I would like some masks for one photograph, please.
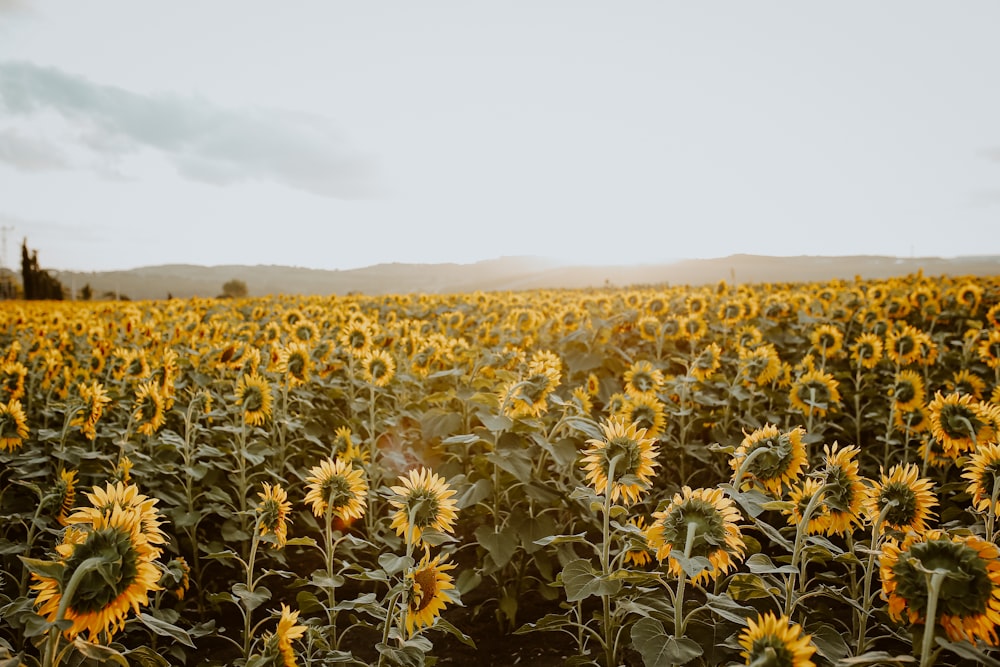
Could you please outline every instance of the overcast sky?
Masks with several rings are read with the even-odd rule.
[[[322,268],[350,268],[385,262],[471,262],[506,255],[535,255],[582,263],[627,264],[734,254],[949,256],[1000,253],[1000,3],[991,1],[685,2],[650,1],[392,2],[47,2],[0,0],[0,225],[9,228],[6,266],[16,266],[23,237],[48,269],[102,270],[160,264],[284,264]]]

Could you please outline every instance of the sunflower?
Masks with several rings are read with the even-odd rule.
[[[624,554],[623,558],[626,565],[630,564],[636,567],[643,568],[651,562],[655,554],[649,547],[646,535],[647,526],[645,517],[641,515],[637,517],[630,517],[627,523],[629,529],[626,534],[628,547]]]
[[[153,435],[165,422],[164,401],[157,385],[153,382],[147,381],[138,386],[136,390],[136,397],[133,418],[136,422],[138,432],[149,436]]]
[[[338,343],[350,353],[353,357],[359,357],[365,353],[372,345],[372,332],[371,328],[366,321],[360,320],[355,320],[344,327],[340,332],[338,339]]]
[[[561,380],[560,362],[546,364],[546,358],[539,358],[529,363],[528,376],[524,379],[506,384],[500,391],[501,405],[505,414],[513,418],[532,417],[540,417],[547,409],[547,398],[558,386]]]
[[[236,387],[236,404],[242,406],[246,423],[255,426],[263,425],[266,419],[271,416],[272,397],[270,387],[266,379],[255,372],[251,374],[244,374],[239,377]]]
[[[912,411],[924,405],[926,397],[925,386],[922,377],[914,371],[906,369],[897,373],[893,387],[888,391],[893,400],[894,408],[897,412],[907,412]]]
[[[601,426],[605,438],[587,440],[589,446],[582,461],[587,472],[587,480],[598,494],[607,494],[612,460],[614,462],[614,478],[611,482],[611,500],[616,503],[621,496],[628,505],[637,502],[641,493],[650,487],[653,468],[659,465],[655,460],[658,453],[654,438],[647,436],[647,431],[619,414],[605,421]]]
[[[662,389],[664,381],[663,373],[659,369],[655,369],[649,361],[641,360],[634,362],[624,376],[626,393],[631,396],[654,395]]]
[[[439,615],[451,598],[447,592],[454,589],[453,579],[447,571],[455,568],[455,564],[446,563],[440,554],[431,561],[429,553],[425,553],[421,562],[407,573],[406,580],[407,594],[404,626],[407,637],[411,636],[422,628],[432,626]]]
[[[704,348],[691,362],[689,371],[690,375],[700,380],[704,381],[710,376],[718,370],[721,364],[721,355],[722,351],[720,347],[717,343],[713,342]]]
[[[920,406],[908,411],[894,411],[893,420],[896,429],[902,432],[907,432],[911,434],[916,434],[926,432],[929,428],[930,423],[928,415],[924,407]]]
[[[939,504],[932,490],[934,484],[928,479],[919,477],[919,467],[913,464],[892,466],[887,476],[883,470],[880,480],[869,489],[864,500],[864,506],[869,519],[873,524],[884,510],[886,513],[881,526],[882,531],[888,528],[904,533],[911,531],[920,533],[928,530],[927,522],[935,513],[932,508]]]
[[[945,386],[949,393],[968,394],[972,396],[976,401],[981,400],[987,386],[984,381],[967,369],[954,372],[950,380],[946,381]]]
[[[162,569],[161,577],[158,583],[161,589],[170,591],[178,600],[183,600],[190,586],[190,567],[185,558],[181,556],[177,556],[165,564]]]
[[[600,381],[596,374],[590,373],[587,378],[586,385],[586,390],[589,396],[596,397],[600,390]]]
[[[828,359],[836,358],[841,353],[843,346],[843,334],[837,326],[829,324],[823,324],[815,328],[810,335],[810,341],[819,354]]]
[[[825,484],[823,503],[827,510],[822,522],[827,535],[843,535],[851,531],[854,525],[859,522],[865,492],[865,488],[858,471],[860,466],[857,457],[860,452],[859,448],[853,445],[842,448],[835,442],[832,447],[824,444],[825,464],[823,472]]]
[[[742,490],[750,489],[755,481],[760,484],[771,494],[780,495],[784,487],[790,487],[799,478],[806,463],[806,451],[802,438],[805,433],[803,429],[799,427],[782,434],[775,425],[766,425],[745,436],[729,462],[735,474],[750,455],[754,455],[744,473],[745,477],[741,485]]]
[[[390,383],[395,373],[395,363],[392,357],[387,351],[379,349],[380,350],[370,350],[362,355],[361,360],[363,374],[365,381],[379,387],[385,387]]]
[[[1000,444],[994,443],[987,443],[979,446],[964,466],[962,477],[970,482],[966,490],[972,497],[973,506],[980,511],[988,511],[996,481],[1000,476]],[[993,509],[994,514],[1000,514],[1000,498]]]
[[[975,535],[957,536],[938,530],[932,530],[922,534],[911,533],[900,545],[890,540],[883,546],[880,570],[883,584],[882,597],[888,601],[889,616],[898,621],[904,618],[911,624],[925,624],[929,593],[927,571],[947,573],[940,587],[937,608],[937,620],[952,641],[966,640],[975,643],[977,638],[994,647],[998,642],[996,626],[1000,621],[1000,553],[995,545]]]
[[[111,471],[110,478],[112,482],[120,482],[124,484],[129,484],[131,481],[131,469],[133,468],[133,464],[130,458],[126,455],[122,455]]]
[[[744,348],[754,348],[763,343],[763,335],[758,327],[751,325],[745,325],[738,330],[736,340],[738,346]]]
[[[994,433],[988,408],[970,395],[950,394],[945,397],[939,391],[932,402],[927,406],[932,436],[939,441],[944,454],[952,458],[956,458],[965,452],[974,451],[977,445],[986,442],[992,438]]]
[[[633,395],[629,397],[620,414],[626,423],[633,423],[637,428],[646,430],[646,436],[655,440],[662,434],[666,421],[664,404],[654,395],[647,394],[643,395]]]
[[[349,459],[336,458],[323,460],[319,466],[311,468],[306,479],[308,491],[304,499],[305,503],[311,505],[313,513],[317,518],[323,516],[329,508],[333,516],[345,521],[349,521],[360,518],[364,514],[367,501],[368,485],[365,479],[363,470],[353,467]]]
[[[752,348],[742,347],[738,348],[740,374],[744,379],[744,385],[749,387],[751,383],[759,387],[764,387],[777,379],[781,371],[781,361],[775,348],[770,344],[763,344]]]
[[[672,550],[679,554],[684,554],[689,529],[695,531],[690,557],[703,557],[708,559],[711,567],[700,572],[692,578],[692,583],[706,582],[727,572],[735,566],[735,561],[743,558],[745,547],[738,521],[741,516],[731,499],[724,496],[722,489],[718,488],[693,490],[685,485],[681,492],[674,495],[671,503],[662,511],[653,513],[653,523],[647,531],[648,543],[660,562],[669,558],[669,571],[676,576],[685,576],[680,564],[671,554]]]
[[[839,385],[832,375],[818,370],[810,370],[802,375],[793,384],[790,391],[790,401],[792,406],[807,415],[814,414],[822,419],[828,411],[839,405],[841,398],[838,389]]]
[[[77,426],[88,440],[93,441],[96,437],[96,425],[102,416],[105,406],[111,403],[111,399],[105,390],[102,384],[95,380],[89,384],[79,383],[76,387],[83,406],[82,413],[71,420],[71,426]]]
[[[788,525],[797,526],[802,522],[809,504],[814,496],[822,491],[823,483],[819,480],[812,478],[805,478],[801,484],[794,487],[789,491],[788,500],[792,506],[788,509],[782,510]],[[828,519],[828,509],[822,502],[822,496],[810,516],[805,530],[808,535],[823,533]]]
[[[851,358],[859,367],[870,370],[876,367],[883,357],[884,347],[882,339],[878,336],[870,332],[859,335],[851,347]]]
[[[282,374],[289,387],[295,387],[303,385],[309,381],[311,366],[310,350],[304,342],[292,342],[278,351],[277,371]]]
[[[72,510],[75,503],[77,478],[77,471],[60,470],[59,474],[59,478],[54,487],[53,491],[55,502],[59,509],[57,520],[63,526],[67,525],[67,518]]]
[[[390,490],[394,494],[389,500],[389,504],[396,509],[390,527],[396,530],[397,535],[406,535],[408,540],[415,544],[420,540],[423,532],[429,529],[444,533],[453,531],[457,515],[457,504],[453,497],[456,493],[447,483],[444,478],[426,468],[410,470],[408,474],[399,477],[400,486],[393,486]]]
[[[288,514],[291,508],[291,504],[287,499],[287,493],[278,483],[273,486],[266,482],[262,482],[263,491],[257,493],[260,500],[256,508],[260,536],[274,535],[274,540],[278,549],[284,548],[287,538]]]
[[[906,366],[917,361],[921,358],[921,331],[907,324],[903,324],[887,332],[886,340],[886,353],[890,360],[899,366]]]
[[[296,624],[300,612],[292,610],[282,602],[280,616],[275,636],[277,647],[282,657],[284,667],[297,667],[296,657],[291,642],[301,638],[307,630],[306,626]]]
[[[57,619],[66,586],[84,564],[91,569],[81,571],[76,589],[65,606],[64,618],[72,623],[65,631],[65,636],[71,640],[84,631],[88,631],[90,641],[95,641],[104,633],[110,638],[123,628],[130,609],[138,614],[139,606],[149,604],[149,592],[160,590],[158,583],[160,572],[154,561],[158,552],[146,540],[139,511],[116,505],[109,513],[97,515],[92,522],[75,522],[70,516],[70,523],[79,526],[68,528],[58,549],[64,568],[61,578],[54,578],[32,572],[33,588],[38,594],[35,601],[39,613],[51,623]],[[93,559],[101,559],[100,565],[95,568]]]
[[[21,447],[24,439],[28,438],[28,430],[26,416],[19,400],[15,399],[6,404],[0,403],[0,451],[6,451],[13,452]]]
[[[654,316],[647,315],[640,318],[637,324],[637,327],[641,338],[646,341],[655,342],[661,335],[662,326],[659,319]]]
[[[707,324],[701,316],[693,314],[681,319],[681,331],[685,337],[692,341],[698,340],[705,336],[708,330]]]
[[[811,658],[817,649],[810,643],[811,635],[805,634],[799,624],[793,623],[785,616],[776,617],[770,612],[763,615],[759,614],[757,620],[747,618],[747,628],[739,635],[739,644],[745,650],[740,653],[746,660],[746,665],[766,665],[776,667],[816,667]]]
[[[974,314],[980,304],[984,290],[979,285],[970,282],[959,286],[954,292],[954,297],[957,303],[965,306],[968,310],[970,314]]]
[[[977,352],[980,358],[986,365],[992,369],[1000,368],[1000,328],[994,328],[990,330],[986,336],[979,344],[977,348]],[[999,303],[994,309],[1000,308]],[[1000,325],[993,326],[1000,327]]]
[[[79,507],[66,519],[67,525],[88,524],[95,524],[102,520],[106,520],[116,508],[122,508],[137,513],[145,542],[149,544],[154,553],[154,557],[158,557],[161,551],[160,546],[166,544],[167,538],[160,526],[163,517],[156,507],[158,500],[139,493],[137,485],[120,482],[109,482],[104,487],[94,486],[90,492],[84,494],[92,507]]]
[[[580,386],[573,389],[571,393],[572,399],[578,404],[581,414],[586,415],[590,415],[594,409],[593,402],[590,395],[587,392],[585,386]]]
[[[319,330],[316,324],[309,320],[303,319],[290,328],[290,337],[299,343],[306,344],[314,342],[318,340],[320,336]]]
[[[3,393],[1,398],[8,403],[18,400],[24,395],[25,389],[25,380],[27,373],[27,367],[23,364],[17,361],[9,361],[0,365],[0,389]]]

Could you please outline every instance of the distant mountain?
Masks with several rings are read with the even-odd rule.
[[[922,270],[925,275],[1000,275],[1000,256],[945,258],[901,258],[878,256],[827,257],[823,256],[776,257],[735,254],[724,258],[676,261],[671,263],[625,266],[592,266],[568,265],[536,257],[508,257],[468,264],[381,264],[353,270],[324,270],[272,265],[229,265],[219,266],[169,265],[145,267],[124,271],[92,272],[50,271],[64,286],[78,290],[89,283],[95,298],[118,293],[135,300],[173,297],[218,296],[225,282],[235,279],[245,281],[251,296],[275,294],[326,295],[412,293],[460,293],[490,291],[665,284],[711,284],[723,279],[732,283],[809,281],[902,276]]]

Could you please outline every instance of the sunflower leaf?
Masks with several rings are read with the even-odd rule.
[[[172,624],[146,613],[140,613],[138,616],[139,620],[148,628],[160,636],[170,637],[194,649],[195,645],[186,631]]]
[[[590,562],[585,559],[577,559],[566,564],[560,576],[566,592],[568,602],[574,602],[590,596],[599,596],[614,595],[620,590],[622,582],[616,579],[604,578],[594,570]]]
[[[969,659],[974,661],[978,664],[987,667],[1000,667],[1000,661],[982,651],[976,646],[965,641],[955,642],[949,641],[943,637],[934,637],[937,644],[961,657]]]
[[[663,667],[683,664],[701,655],[703,651],[697,643],[684,637],[678,638],[667,634],[661,622],[653,618],[648,617],[638,620],[631,630],[631,636],[634,646],[641,654],[645,667]]]
[[[247,587],[245,583],[240,582],[233,585],[231,589],[233,594],[242,601],[244,606],[248,611],[252,611],[271,598],[271,592],[266,587],[260,586],[251,591]]]
[[[769,592],[760,576],[754,574],[742,573],[738,573],[730,577],[727,592],[732,599],[738,601],[746,601],[754,599],[770,597],[771,593]]]
[[[835,663],[849,654],[850,650],[840,632],[828,624],[820,624],[815,626],[809,626],[807,630],[812,636],[812,642],[817,647],[817,652],[825,658]]]
[[[54,579],[61,582],[66,568],[65,564],[59,561],[50,561],[39,559],[19,556],[19,558],[29,572],[44,578]]]
[[[77,636],[73,642],[73,647],[77,652],[86,657],[97,661],[101,664],[116,663],[125,667],[129,667],[129,663],[123,655],[116,650],[107,646],[97,645],[84,640],[81,636]]]
[[[916,663],[917,661],[913,656],[907,655],[900,655],[894,656],[884,651],[872,651],[856,656],[842,658],[837,664],[847,667],[865,667],[871,665],[904,665]]]
[[[474,649],[477,648],[474,640],[442,617],[438,617],[434,624],[433,628],[443,630],[450,634],[464,644]]]

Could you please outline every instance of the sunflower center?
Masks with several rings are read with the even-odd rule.
[[[894,349],[898,355],[903,356],[911,354],[916,348],[916,343],[913,338],[907,335],[908,336],[903,336],[896,340],[894,345]]]
[[[414,575],[414,585],[413,594],[410,601],[410,612],[418,613],[426,608],[431,603],[438,591],[436,572],[434,568],[427,568],[422,570],[418,570]]]
[[[948,437],[958,440],[972,437],[977,434],[984,424],[972,411],[960,405],[945,406],[942,408],[940,421],[942,429]]]
[[[440,506],[438,498],[435,493],[429,490],[417,489],[410,494],[407,503],[408,516],[411,517],[412,524],[421,529],[429,527],[438,519]]]
[[[912,383],[903,381],[897,384],[896,389],[896,401],[902,403],[907,403],[913,400],[916,396],[916,390]]]
[[[77,614],[97,613],[104,609],[127,589],[138,577],[138,556],[132,544],[130,534],[112,527],[90,532],[85,541],[77,546],[67,562],[66,579],[87,559],[96,557],[102,559],[103,563],[99,567],[84,574],[69,606]]]
[[[369,372],[372,378],[375,380],[381,379],[387,372],[387,366],[383,360],[376,358],[371,361],[369,368]]]
[[[608,472],[610,472],[610,462],[617,457],[618,459],[615,465],[615,481],[621,480],[623,476],[634,475],[638,472],[642,458],[642,453],[634,440],[627,437],[618,437],[610,440],[607,445],[605,450]]]
[[[888,485],[882,489],[878,498],[880,510],[893,501],[897,503],[888,510],[885,520],[890,525],[902,528],[910,526],[917,519],[918,500],[912,489],[906,484],[897,482]]]
[[[986,613],[994,589],[986,567],[986,562],[976,550],[964,544],[945,539],[927,542],[914,544],[907,552],[902,554],[892,569],[897,583],[896,593],[905,599],[913,609],[924,615],[926,611],[928,590],[925,574],[917,566],[930,571],[941,569],[948,572],[941,586],[939,597],[939,609],[942,614],[959,617],[968,617]]]
[[[261,409],[263,405],[263,398],[260,391],[257,387],[247,386],[243,395],[243,405],[246,412],[255,412]]]
[[[305,361],[300,354],[294,354],[289,357],[287,364],[289,374],[297,378],[304,378]]]
[[[333,475],[324,482],[322,487],[331,508],[335,510],[343,507],[349,503],[354,497],[349,482],[344,476],[338,475]]]
[[[360,349],[365,347],[366,343],[366,337],[363,331],[352,331],[348,338],[350,347],[354,349]]]

